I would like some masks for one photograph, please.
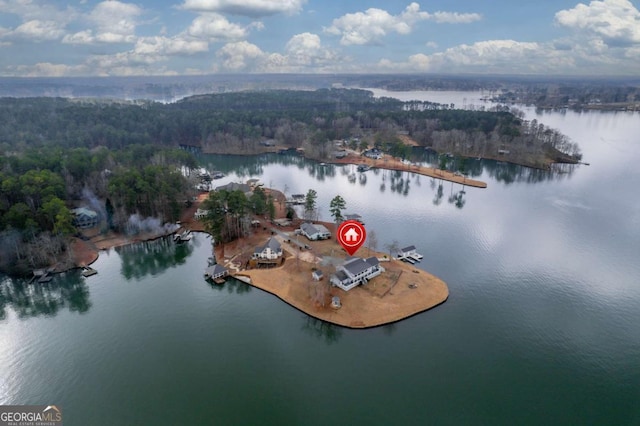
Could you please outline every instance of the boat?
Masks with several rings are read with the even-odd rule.
[[[365,172],[371,169],[371,167],[365,164],[360,164],[359,166],[358,164],[357,171],[360,172]]]
[[[191,240],[192,238],[191,231],[187,229],[186,228],[183,232],[179,232],[175,233],[173,237],[174,241],[175,242],[179,244],[187,242]]]
[[[94,269],[90,267],[86,266],[82,268],[82,276],[84,277],[88,277],[99,273]]]

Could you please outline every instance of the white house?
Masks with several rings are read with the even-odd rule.
[[[313,241],[318,240],[327,239],[331,237],[330,231],[324,226],[320,224],[303,223],[300,228],[300,233],[308,238],[308,239]]]
[[[259,259],[272,260],[277,259],[283,255],[281,244],[272,236],[263,246],[256,247],[253,256],[255,259]]]
[[[380,265],[379,260],[375,257],[370,257],[366,259],[356,257],[347,261],[337,269],[336,273],[330,277],[330,283],[346,291],[348,291],[361,283],[366,283],[371,279],[381,274],[385,269]]]
[[[194,217],[196,220],[200,220],[207,216],[209,214],[209,210],[198,208],[195,213],[194,216]]]

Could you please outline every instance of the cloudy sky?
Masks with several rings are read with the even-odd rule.
[[[640,14],[638,1],[620,0],[442,0],[421,1],[373,0],[142,0],[135,1],[50,0],[0,0],[0,76],[172,75],[190,74],[311,72],[318,73],[405,72],[603,75],[640,75]]]

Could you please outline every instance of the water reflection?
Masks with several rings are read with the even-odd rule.
[[[349,178],[350,182],[354,183],[358,182],[364,186],[368,182],[367,173],[372,173],[378,177],[382,172],[383,180],[380,186],[381,191],[386,191],[387,184],[384,179],[386,170],[375,168],[366,173],[356,173],[355,165],[338,166],[305,159],[297,154],[262,154],[253,156],[225,155],[202,155],[200,159],[202,166],[210,170],[219,170],[226,174],[234,173],[242,179],[263,175],[265,166],[273,164],[288,165],[295,165],[298,169],[307,171],[309,176],[319,181],[335,177],[339,168],[340,174]],[[454,156],[446,158],[446,169],[453,171],[462,171],[472,178],[476,178],[486,173],[498,181],[507,184],[518,182],[535,183],[553,180],[559,181],[571,176],[578,166],[567,164],[553,164],[549,170],[535,169],[495,160],[484,160]],[[429,167],[438,167],[440,160],[440,156],[437,152],[419,147],[415,147],[411,153],[410,161]],[[408,195],[410,189],[406,180],[402,178],[403,171],[392,171],[390,189],[394,192],[404,195]]]
[[[392,323],[391,323],[380,326],[385,335],[390,336],[394,334],[397,329],[397,324],[398,323],[394,322]]]
[[[84,279],[79,271],[72,271],[56,275],[49,283],[30,283],[24,280],[5,278],[0,283],[0,320],[6,318],[7,313],[6,308],[12,308],[20,318],[41,316],[39,315],[51,316],[55,315],[62,309],[66,308],[73,312],[86,313],[92,305],[89,299],[89,291]]]
[[[547,181],[560,181],[571,176],[579,165],[572,164],[552,164],[549,170],[531,168],[501,161],[491,160],[485,160],[457,157],[453,157],[448,159],[446,168],[451,171],[462,171],[472,178],[476,178],[481,176],[485,172],[497,181],[509,184],[516,182],[533,183],[537,183]],[[412,161],[421,163],[429,167],[438,167],[440,159],[440,155],[432,151],[426,150],[422,152],[414,150],[413,152]]]
[[[307,315],[304,323],[302,327],[302,330],[312,336],[324,340],[328,345],[337,342],[342,336],[343,328]]]
[[[190,242],[179,244],[174,243],[172,239],[168,237],[160,238],[156,240],[127,245],[115,249],[118,253],[122,261],[121,273],[128,280],[133,278],[140,279],[148,275],[157,275],[169,269],[185,263],[186,259],[193,252],[194,246],[199,245],[199,237],[196,235]]]
[[[437,206],[441,204],[444,193],[444,191],[442,181],[440,181],[437,187],[436,194],[433,200],[433,204]]]

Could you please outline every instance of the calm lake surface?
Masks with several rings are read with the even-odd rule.
[[[420,266],[447,281],[451,296],[445,304],[399,323],[368,330],[349,330],[319,322],[261,291],[237,282],[212,287],[202,278],[211,250],[211,239],[201,233],[188,245],[176,246],[165,239],[104,252],[94,265],[100,274],[87,279],[71,273],[39,286],[5,280],[0,285],[0,404],[56,404],[63,408],[65,425],[222,424],[553,424],[636,425],[640,423],[640,176],[640,114],[623,113],[537,112],[525,107],[526,116],[561,130],[580,144],[589,166],[559,168],[551,173],[475,159],[467,165],[473,177],[487,181],[488,189],[465,188],[402,172],[369,171],[351,180],[352,166],[323,166],[295,157],[273,155],[256,157],[203,156],[203,166],[229,173],[219,184],[256,177],[266,185],[287,190],[288,194],[317,190],[321,219],[330,220],[328,203],[338,193],[346,199],[348,212],[362,214],[368,231],[376,233],[380,250],[395,240],[402,245],[414,244],[425,257]],[[474,102],[474,93],[456,93],[449,102]],[[415,161],[436,161],[422,152],[416,152]],[[426,92],[403,95],[430,100]]]

